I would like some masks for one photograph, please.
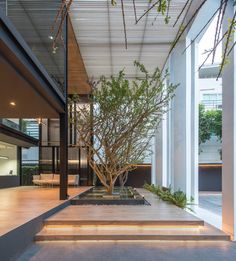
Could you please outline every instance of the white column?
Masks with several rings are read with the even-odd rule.
[[[174,183],[172,173],[173,175],[173,169],[172,171],[173,166],[172,161],[173,163],[172,156],[172,146],[173,134],[171,130],[172,130],[172,119],[172,111],[171,113],[172,102],[170,102],[169,106],[169,110],[166,116],[166,120],[167,124],[166,123],[167,131],[167,138],[166,136],[167,142],[167,187],[169,187]]]
[[[186,193],[189,199],[191,195],[191,150],[192,152],[191,143],[191,75],[191,48],[188,48],[183,54],[183,51],[189,43],[188,38],[178,43],[171,56],[170,65],[170,81],[175,84],[179,84],[176,90],[176,94],[174,98],[172,103],[171,114],[171,124],[172,140],[171,148],[172,172],[172,185],[175,190],[180,189]]]
[[[222,78],[223,108],[223,114],[222,137],[222,158],[223,162],[222,177],[222,199],[223,230],[231,234],[233,240],[236,240],[236,174],[236,52],[235,47],[229,56],[230,62],[224,69]],[[233,1],[228,6],[225,17],[227,18],[233,16],[234,9],[233,6]],[[223,31],[226,31],[228,27],[228,22],[225,18],[223,29]],[[236,39],[236,34],[234,34],[233,43]]]
[[[199,181],[198,182],[199,177],[199,159],[198,161],[199,151],[198,139],[199,133],[199,99],[198,70],[198,45],[195,41],[191,47],[191,63],[192,67],[191,78],[191,195],[194,199],[194,203],[198,205],[199,193],[199,185],[198,187]]]
[[[152,144],[152,151],[153,153],[151,159],[151,184],[157,185],[156,178],[156,171],[157,167],[156,162],[157,164],[156,159],[156,137],[157,136],[153,137]]]
[[[167,186],[167,124],[166,115],[164,115],[163,119],[159,127],[158,128],[157,133],[155,139],[155,162],[156,168],[155,172],[156,176],[156,184],[162,186]]]

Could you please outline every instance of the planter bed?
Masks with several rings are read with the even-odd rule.
[[[144,197],[137,192],[137,190],[131,187],[124,187],[123,189],[119,187],[115,187],[112,195],[108,195],[104,187],[94,187],[89,190],[77,196],[71,200],[71,204],[74,205],[90,205],[88,204],[97,205],[143,205],[148,204]]]

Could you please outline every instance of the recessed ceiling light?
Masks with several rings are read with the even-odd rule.
[[[13,100],[12,102],[11,100],[10,105],[14,107],[15,105],[16,107],[16,104]]]

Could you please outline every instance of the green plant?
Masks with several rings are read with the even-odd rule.
[[[24,165],[26,166],[22,166],[22,171],[21,169],[22,177],[22,185],[30,185],[34,184],[32,182],[33,175],[37,175],[38,173],[38,166],[36,165]]]
[[[137,164],[143,162],[144,157],[153,152],[147,150],[150,146],[150,141],[155,134],[155,130],[162,119],[164,113],[166,113],[169,101],[174,95],[175,85],[165,83],[169,73],[162,74],[158,67],[151,75],[141,63],[134,62],[137,72],[138,77],[132,81],[126,77],[123,70],[116,76],[109,78],[102,76],[98,85],[92,86],[92,93],[87,104],[79,104],[79,96],[74,96],[71,101],[73,106],[76,102],[77,104],[75,113],[71,116],[71,121],[75,126],[78,133],[78,143],[86,146],[89,150],[89,164],[102,183],[106,188],[108,193],[112,193],[117,178],[136,168]],[[92,135],[94,142],[90,143]]]
[[[205,142],[211,138],[212,134],[216,135],[221,142],[222,136],[222,110],[205,110],[204,105],[200,104],[199,105],[199,145]]]
[[[206,116],[205,109],[204,105],[200,104],[199,105],[199,145],[204,143],[211,138],[211,130],[210,123]]]
[[[192,209],[188,207],[189,205],[193,204],[193,198],[191,198],[189,202],[187,199],[187,198],[186,194],[182,191],[180,190],[173,192],[171,188],[164,188],[160,186],[156,186],[153,184],[149,185],[151,184],[144,183],[144,188],[151,192],[155,194],[161,199],[165,201],[169,202],[183,209],[188,209],[192,211]]]
[[[216,135],[219,141],[221,141],[222,137],[222,110],[211,110],[206,112],[207,118],[209,118],[211,123],[211,128],[212,132]]]

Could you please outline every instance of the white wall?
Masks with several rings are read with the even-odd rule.
[[[216,136],[212,136],[211,139],[200,145],[199,163],[222,163],[222,162],[219,150],[220,151],[222,147],[222,145],[221,143]]]
[[[200,78],[198,79],[199,83],[199,101],[201,102],[203,99],[203,94],[221,94],[222,92],[222,80],[220,77],[218,81],[217,82],[215,78]]]
[[[8,175],[11,170],[13,171],[13,175],[17,175],[17,147],[12,145],[8,148],[0,148],[0,154],[1,156],[5,156],[9,158],[10,159],[0,159],[0,174],[1,176]]]

